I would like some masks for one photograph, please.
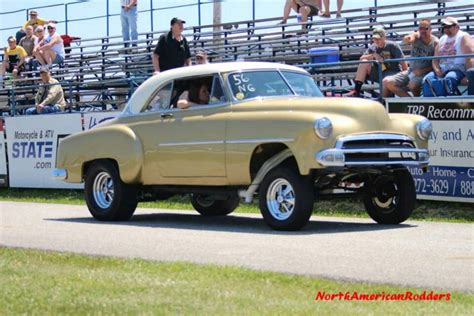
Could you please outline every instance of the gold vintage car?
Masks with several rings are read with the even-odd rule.
[[[241,201],[251,202],[258,193],[260,210],[266,223],[276,230],[298,230],[306,224],[313,210],[313,202],[323,195],[344,190],[362,194],[368,214],[378,223],[393,224],[402,222],[409,217],[414,207],[415,191],[413,179],[405,166],[414,165],[426,168],[429,160],[427,146],[432,124],[422,116],[402,114],[388,114],[380,103],[362,99],[324,98],[307,71],[292,66],[269,63],[236,62],[195,66],[166,71],[147,80],[135,92],[119,117],[91,130],[72,135],[62,141],[58,151],[55,178],[75,183],[85,181],[85,198],[91,214],[99,220],[126,220],[131,217],[139,201],[165,199],[177,194],[189,194],[194,208],[203,215],[225,215],[231,213]]]

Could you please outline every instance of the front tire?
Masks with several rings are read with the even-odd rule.
[[[416,192],[414,183],[411,173],[406,169],[401,170],[397,170],[391,173],[382,175],[372,182],[364,197],[364,203],[366,210],[371,218],[379,224],[398,224],[409,218],[415,206]]]
[[[122,182],[120,178],[119,172],[114,164],[110,161],[99,161],[92,164],[88,169],[85,176],[85,199],[89,210],[93,217],[101,221],[121,221],[130,219],[136,209],[138,202],[136,186],[130,185]]]
[[[278,230],[290,231],[299,230],[308,223],[313,210],[314,194],[313,187],[309,177],[302,176],[296,171],[287,167],[277,167],[269,172],[261,183],[259,191],[259,204],[261,212],[266,223],[273,229]]]
[[[229,196],[227,199],[221,200],[216,200],[206,195],[192,194],[190,200],[191,198],[191,203],[196,211],[205,216],[223,216],[227,215],[231,213],[239,206],[240,200],[238,196],[236,195]]]

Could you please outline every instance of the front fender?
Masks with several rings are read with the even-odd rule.
[[[122,181],[126,183],[135,183],[140,182],[143,162],[143,148],[142,143],[133,130],[124,125],[111,125],[97,128],[69,136],[60,143],[57,156],[57,168],[61,168],[66,169],[68,174],[65,182],[82,182],[83,176],[84,166],[89,162],[100,159],[110,159],[116,161]]]
[[[424,117],[418,115],[399,113],[391,113],[389,115],[391,120],[392,130],[405,134],[412,137],[415,141],[418,148],[428,148],[428,141],[420,138],[417,133],[416,128],[417,123],[424,119]]]

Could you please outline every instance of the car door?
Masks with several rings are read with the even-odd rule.
[[[187,109],[179,109],[173,108],[160,111],[161,120],[156,130],[160,135],[157,145],[157,161],[160,173],[163,177],[198,178],[226,178],[225,157],[225,142],[226,116],[229,111],[228,101],[221,96],[213,97],[215,85],[222,85],[219,75],[209,77],[212,79],[211,99],[215,99],[213,104],[193,106]]]

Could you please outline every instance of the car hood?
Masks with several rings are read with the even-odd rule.
[[[287,97],[283,98],[280,97],[276,98],[261,98],[239,103],[234,106],[234,110],[251,111],[266,111],[277,112],[281,111],[298,112],[306,112],[311,118],[326,117],[337,120],[344,119],[361,122],[368,122],[372,128],[379,128],[383,129],[387,124],[391,120],[383,105],[377,102],[369,100],[357,98],[335,98],[313,97]]]

